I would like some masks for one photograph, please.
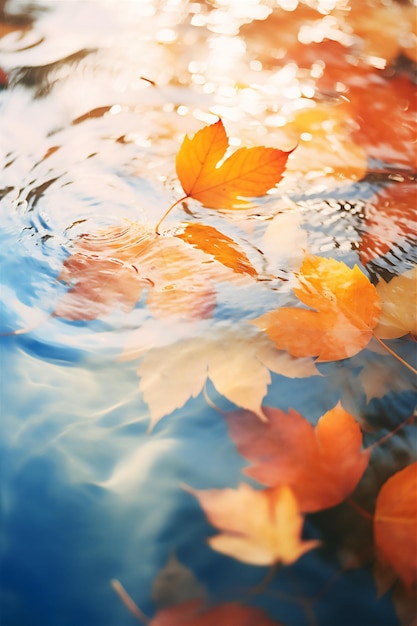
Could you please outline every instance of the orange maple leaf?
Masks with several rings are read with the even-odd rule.
[[[228,145],[228,140],[222,120],[199,130],[191,139],[186,135],[176,158],[176,172],[186,195],[200,202],[205,206],[217,209],[246,208],[249,203],[243,199],[263,195],[280,181],[290,152],[264,147],[240,148],[224,161],[219,163],[224,158]]]
[[[374,524],[375,544],[378,551],[403,581],[407,588],[417,581],[417,563],[416,559],[417,549],[417,461],[392,476],[385,482],[378,495],[374,518]]]
[[[230,268],[237,273],[248,274],[252,276],[256,276],[257,272],[250,262],[246,255],[234,240],[228,237],[211,226],[197,223],[189,223],[185,225],[183,232],[175,236],[199,249],[207,254],[211,254],[217,261]]]
[[[285,307],[263,314],[251,322],[269,335],[279,349],[284,349],[295,357],[316,356],[318,361],[331,361],[350,357],[364,349],[371,339],[374,327],[378,323],[381,307],[376,289],[357,266],[352,269],[342,262],[307,254],[298,274],[299,285],[294,288],[294,292],[301,302],[316,310]]]
[[[312,512],[332,507],[343,501],[355,488],[362,476],[369,462],[370,452],[361,450],[362,438],[360,429],[353,417],[338,404],[320,418],[315,428],[303,417],[291,408],[288,414],[276,408],[262,407],[269,422],[261,422],[257,416],[249,411],[238,411],[229,413],[226,418],[231,436],[241,454],[253,463],[244,473],[262,483],[272,487],[287,485],[292,489],[301,511]]]
[[[198,491],[187,487],[185,488],[198,499],[210,523],[222,532],[209,539],[208,543],[213,549],[246,563],[263,566],[279,562],[286,564],[293,563],[306,552],[318,546],[320,542],[315,540],[301,541],[303,518],[299,511],[297,501],[291,489],[286,485],[274,490],[258,491],[243,483],[236,489]]]
[[[265,612],[260,609],[235,603],[228,603],[207,609],[200,600],[194,600],[185,603],[160,610],[154,618],[150,622],[149,626],[263,626],[281,626],[279,624],[268,617]]]

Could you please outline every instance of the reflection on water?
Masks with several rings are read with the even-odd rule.
[[[211,550],[205,540],[214,532],[195,500],[181,485],[196,489],[233,488],[246,479],[241,470],[248,465],[231,440],[222,413],[236,404],[262,414],[261,404],[299,412],[313,424],[340,400],[361,425],[367,447],[412,415],[416,402],[415,376],[374,342],[351,359],[315,365],[312,359],[293,359],[259,337],[247,322],[269,310],[297,304],[292,288],[305,251],[361,266],[374,283],[400,275],[415,265],[415,26],[413,5],[405,2],[261,0],[35,0],[7,0],[0,4],[0,127],[1,386],[1,517],[2,521],[0,617],[5,626],[111,626],[137,623],[110,588],[110,579],[120,579],[148,616],[160,608],[195,598],[209,598],[214,605],[237,601],[257,608],[285,626],[397,625],[408,600],[377,599],[370,525],[346,504],[307,516],[305,539],[320,539],[325,547],[308,553],[292,566],[282,566],[265,582],[266,568],[243,564]],[[283,181],[248,211],[216,211],[189,199],[170,214],[159,238],[152,231],[169,206],[184,194],[175,173],[175,157],[184,136],[222,117],[232,148],[266,145],[293,151]],[[408,424],[374,453],[375,460],[355,492],[355,500],[369,512],[385,479],[415,460],[413,425]],[[241,274],[174,236],[183,221],[206,223],[237,243],[254,273]],[[409,335],[389,343],[403,360],[412,363],[416,346]]]

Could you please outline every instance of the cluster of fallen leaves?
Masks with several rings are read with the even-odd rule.
[[[362,450],[362,435],[354,419],[339,405],[321,417],[315,428],[295,411],[287,414],[273,408],[265,409],[270,421],[266,424],[249,412],[235,412],[226,416],[231,435],[242,455],[252,462],[246,473],[269,485],[267,489],[258,490],[243,482],[237,489],[217,489],[201,491],[185,487],[199,502],[208,520],[218,533],[207,540],[212,549],[248,564],[258,566],[281,564],[288,567],[308,552],[321,546],[321,540],[301,538],[305,514],[335,506],[350,495],[366,470],[370,457],[370,450]],[[374,575],[381,595],[393,586],[393,596],[402,624],[412,624],[417,576],[417,565],[414,557],[417,549],[416,507],[417,481],[417,462],[395,473],[384,483],[378,494],[372,520],[375,555]],[[172,556],[154,583],[153,601],[159,608],[151,621],[146,617],[117,580],[112,582],[113,587],[127,607],[141,622],[157,626],[230,626],[282,626],[256,607],[233,603],[212,606],[207,593],[191,572]]]
[[[198,490],[186,485],[184,489],[196,499],[216,532],[207,542],[214,551],[253,566],[291,566],[310,551],[326,548],[326,534],[309,539],[304,518],[314,515],[332,516],[337,507],[350,506],[369,527],[370,546],[365,555],[359,551],[352,567],[372,564],[379,594],[390,592],[402,625],[412,626],[417,583],[416,559],[417,463],[401,464],[374,490],[372,510],[363,510],[354,497],[367,483],[367,476],[379,469],[373,447],[363,448],[363,427],[340,403],[323,414],[316,424],[292,409],[287,412],[263,404],[274,373],[289,378],[322,376],[317,364],[355,359],[365,350],[386,349],[391,360],[397,356],[386,342],[406,336],[415,341],[417,326],[415,311],[417,274],[414,266],[387,282],[381,278],[375,286],[360,268],[306,252],[295,277],[293,306],[278,306],[255,318],[238,322],[233,329],[214,324],[208,334],[145,350],[128,345],[122,359],[138,359],[139,389],[150,411],[150,430],[163,418],[205,391],[208,380],[219,394],[240,408],[224,414],[231,440],[248,464],[243,473],[255,483],[242,482],[237,488]],[[416,167],[412,119],[415,110],[410,81],[402,76],[384,77],[373,67],[360,63],[354,73],[346,54],[347,45],[326,38],[306,48],[293,33],[312,31],[323,18],[318,9],[301,3],[294,15],[278,10],[267,20],[265,33],[276,32],[276,19],[287,36],[286,58],[295,57],[300,66],[311,67],[319,50],[329,67],[316,83],[323,92],[337,95],[337,106],[324,100],[311,107],[295,109],[288,125],[299,143],[289,164],[290,152],[268,147],[241,148],[231,153],[222,119],[185,138],[176,158],[176,172],[185,195],[170,207],[152,231],[135,222],[83,236],[76,241],[59,278],[70,287],[55,308],[54,314],[74,321],[101,318],[118,308],[129,311],[140,303],[155,318],[197,320],[215,315],[218,283],[251,286],[261,278],[257,255],[209,224],[194,220],[162,233],[161,225],[176,206],[191,199],[210,209],[225,212],[247,209],[254,198],[264,195],[282,180],[285,168],[306,174],[317,154],[318,167],[343,180],[361,180],[367,173],[367,158],[376,160],[375,170],[385,174],[391,160],[405,169],[406,175],[379,187],[365,208],[358,254],[363,266],[416,236],[413,225],[415,189],[409,174]],[[191,594],[162,601],[159,591],[154,601],[159,608],[151,621],[145,617],[116,580],[113,586],[134,616],[153,626],[278,626],[261,609],[234,603],[212,606],[194,579],[177,562],[174,573]],[[409,8],[393,3],[384,5],[378,19],[387,35],[381,51],[380,26],[373,27],[375,12],[369,4],[360,14],[339,9],[333,31],[362,38],[362,58],[377,60],[387,52],[389,63],[401,52],[411,58],[414,50],[404,39],[400,50],[399,32],[413,32]],[[361,371],[362,388],[369,402],[378,391],[372,372],[388,383],[375,366]],[[327,145],[329,124],[335,136],[334,144]],[[277,60],[268,56],[262,62],[273,67]],[[398,357],[402,365],[415,373],[412,366]],[[164,571],[154,584],[160,590]],[[289,22],[289,30],[282,28],[282,18]],[[245,34],[251,43],[251,24]],[[389,377],[395,379],[394,369],[389,369]],[[387,111],[394,112],[394,125]]]
[[[263,406],[272,372],[288,377],[308,377],[320,375],[315,363],[350,359],[365,349],[373,338],[395,356],[383,340],[417,334],[413,304],[416,296],[416,267],[375,287],[359,267],[307,253],[295,278],[294,295],[300,305],[273,309],[233,330],[218,327],[208,337],[188,338],[176,344],[139,352],[128,348],[124,358],[141,357],[138,369],[141,391],[151,413],[151,426],[204,390],[209,379],[217,392],[242,409],[225,415],[231,437],[241,455],[251,463],[244,473],[266,487],[261,490],[243,482],[237,489],[187,490],[197,498],[210,523],[220,532],[208,540],[211,549],[254,566],[290,565],[323,543],[317,539],[302,539],[305,515],[334,508],[347,500],[358,486],[370,462],[371,449],[362,450],[362,434],[356,419],[339,404],[322,416],[314,428],[300,413]],[[223,280],[256,281],[258,274],[245,252],[231,239],[210,226],[188,223],[173,235],[161,236],[158,230],[167,213],[151,233],[136,223],[79,238],[73,254],[66,260],[60,278],[72,286],[55,308],[55,315],[75,319],[95,319],[118,306],[130,311],[143,297],[154,317],[177,316],[199,319],[212,316],[216,305],[216,284]],[[184,141],[177,158],[177,172],[186,195],[214,209],[246,206],[247,197],[263,194],[280,180],[289,154],[270,148],[240,149],[219,165],[227,147],[227,139],[221,119]],[[416,463],[396,472],[384,483],[377,496],[373,520],[376,579],[382,592],[395,585],[394,601],[400,614],[410,601],[416,582],[416,562],[410,558],[411,548],[416,548]],[[232,618],[236,624],[272,624],[269,618],[254,608],[232,603],[209,609],[195,599],[161,610],[150,623],[157,625],[225,623]],[[117,588],[134,613],[138,608]]]
[[[244,482],[235,489],[186,490],[198,500],[209,522],[219,533],[207,540],[213,550],[254,566],[290,565],[323,543],[317,539],[303,539],[304,515],[325,511],[347,501],[360,482],[370,462],[371,449],[362,449],[362,432],[354,417],[339,404],[321,417],[314,428],[301,414],[262,405],[273,372],[290,378],[320,375],[315,363],[350,359],[365,349],[373,338],[392,353],[383,340],[417,334],[416,318],[413,312],[417,279],[415,267],[388,282],[381,279],[376,288],[358,266],[351,268],[339,261],[306,253],[295,279],[296,306],[275,308],[230,330],[218,326],[207,337],[189,338],[175,344],[138,352],[129,348],[123,358],[139,358],[140,390],[151,412],[150,427],[203,391],[209,379],[219,393],[241,409],[225,414],[230,436],[240,454],[250,463],[244,473],[265,487],[260,489]],[[129,311],[143,298],[154,318],[178,316],[199,319],[212,316],[216,306],[216,285],[221,281],[242,281],[250,285],[259,275],[241,246],[209,225],[186,223],[173,235],[161,236],[158,230],[167,213],[152,232],[133,222],[79,238],[73,253],[65,262],[60,279],[71,285],[56,307],[54,314],[72,320],[93,319],[107,314],[117,306]],[[177,172],[186,195],[214,209],[246,206],[248,197],[264,194],[280,180],[289,154],[272,148],[240,149],[219,165],[227,147],[227,138],[221,120],[200,130],[192,139],[186,137],[177,157]],[[401,618],[414,593],[417,575],[415,559],[409,557],[416,551],[416,462],[394,473],[381,487],[372,513],[376,580],[382,593],[395,585],[393,595]],[[160,610],[150,624],[206,625],[214,623],[273,624],[260,610],[231,603],[215,607],[205,606],[198,598]],[[115,585],[117,591],[138,618],[140,611],[122,588]]]
[[[158,317],[175,314],[188,318],[211,316],[215,303],[214,281],[235,280],[236,274],[255,279],[257,272],[244,251],[235,241],[211,226],[198,223],[186,223],[172,236],[159,236],[159,226],[178,200],[159,222],[154,231],[148,230],[138,223],[112,228],[83,236],[75,243],[72,255],[66,260],[59,279],[72,286],[57,306],[53,314],[72,320],[94,319],[105,315],[118,307],[129,310],[139,301],[146,286],[148,308]],[[219,165],[229,144],[223,123],[219,121],[196,132],[192,140],[186,137],[178,154],[176,165],[177,173],[186,194],[181,200],[192,198],[215,209],[248,207],[248,197],[262,195],[280,181],[289,153],[273,148],[240,148]]]
[[[416,295],[416,268],[409,270],[387,283],[382,279],[375,288],[358,266],[352,268],[334,259],[306,254],[296,277],[294,292],[300,306],[276,308],[234,329],[215,328],[208,337],[188,338],[179,343],[143,351],[127,348],[124,358],[141,358],[138,369],[140,389],[151,413],[150,429],[162,418],[202,392],[209,379],[219,393],[242,409],[224,414],[231,438],[240,454],[251,464],[243,472],[265,487],[260,489],[243,482],[236,488],[201,490],[185,487],[199,502],[210,524],[219,532],[207,540],[213,550],[253,566],[292,565],[306,553],[323,546],[323,540],[303,538],[305,515],[331,510],[348,501],[361,482],[370,463],[372,448],[364,449],[361,429],[354,417],[339,404],[324,414],[314,426],[295,410],[285,411],[262,405],[271,379],[270,371],[287,377],[320,376],[315,363],[349,359],[362,352],[373,339],[385,346],[384,340],[417,334],[414,304]],[[160,284],[163,273],[177,270],[152,252],[154,246],[163,257],[164,249],[179,255],[178,271],[185,271],[182,263],[196,253],[210,256],[210,279],[202,281],[202,302],[211,302],[207,292],[219,277],[215,272],[221,267],[227,281],[234,273],[255,281],[257,274],[246,255],[234,242],[211,227],[190,223],[176,236],[145,235],[143,243],[135,235],[131,241],[112,241],[102,271],[107,272],[107,263],[116,263],[121,279],[127,270],[138,292],[128,289],[131,307],[142,291],[144,280],[149,281],[147,303],[157,316],[164,308],[155,298],[167,293],[166,310],[172,305],[176,275],[170,290]],[[372,520],[376,582],[382,594],[393,587],[393,599],[404,624],[408,624],[408,608],[414,597],[417,573],[415,560],[409,556],[416,551],[416,523],[417,463],[396,471],[379,489],[373,513],[363,513]],[[261,156],[279,163],[280,176],[286,157],[256,148],[252,171],[247,164],[253,157],[245,151],[216,168],[225,151],[224,128],[220,121],[198,132],[194,139],[186,138],[177,161],[177,173],[188,196],[219,209],[256,192],[251,182],[241,191],[235,181],[264,166]],[[206,625],[214,623],[272,624],[271,619],[255,608],[232,603],[211,607],[194,598],[159,610],[150,624]],[[134,614],[142,620],[141,612],[118,584],[114,587]],[[83,279],[69,293],[70,300],[83,294]],[[71,264],[81,260],[73,254],[64,269],[71,274]],[[274,182],[265,171],[263,192]],[[222,198],[217,205],[210,194],[212,188]],[[198,310],[207,314],[207,308],[198,303]],[[185,168],[188,154],[193,168]],[[204,262],[197,278],[203,278]],[[83,253],[90,243],[86,237]],[[110,272],[109,285],[114,295]],[[89,261],[86,278],[89,284]]]

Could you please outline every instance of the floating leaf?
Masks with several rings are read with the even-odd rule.
[[[236,489],[198,491],[187,487],[188,491],[198,499],[210,523],[222,532],[208,540],[209,545],[215,550],[249,564],[262,566],[280,562],[287,564],[293,563],[305,553],[319,545],[318,541],[301,541],[303,518],[299,511],[296,499],[291,489],[285,485],[277,489],[258,491],[243,483]]]
[[[392,567],[408,589],[417,579],[417,563],[416,559],[417,549],[417,461],[396,473],[387,480],[381,489],[377,499],[374,520],[375,546],[382,556]]]
[[[373,332],[382,339],[390,339],[397,338],[409,333],[417,336],[417,316],[416,312],[417,294],[417,265],[413,268],[394,278],[388,283],[381,279],[376,288],[381,302],[382,308],[379,323]]]
[[[266,419],[260,406],[271,381],[270,370],[292,378],[319,375],[311,359],[295,359],[284,352],[279,352],[267,338],[259,333],[239,330],[220,331],[209,339],[199,338],[185,339],[170,346],[152,349],[147,352],[138,367],[138,374],[140,378],[139,388],[149,408],[151,417],[150,429],[163,417],[184,404],[189,398],[197,396],[202,390],[207,379],[211,380],[218,392],[235,404],[252,411],[262,419]],[[127,350],[125,358],[131,358]]]
[[[187,196],[199,201],[205,206],[217,209],[245,208],[250,205],[244,198],[262,196],[280,181],[290,152],[286,152],[273,148],[259,147],[238,149],[229,157],[221,163],[228,147],[228,140],[223,123],[220,119],[215,123],[205,127],[198,131],[191,139],[186,136],[176,158],[176,167],[177,175]]]
[[[195,223],[190,223],[185,226],[184,231],[175,236],[208,254],[211,254],[215,259],[227,267],[238,273],[248,274],[252,276],[256,276],[257,272],[250,262],[246,255],[235,241],[223,234],[213,227],[206,225]]]
[[[247,411],[238,411],[229,413],[226,418],[231,436],[242,456],[251,461],[252,465],[244,470],[245,474],[266,485],[273,487],[287,485],[292,489],[301,511],[311,512],[332,507],[343,501],[355,488],[362,476],[369,462],[370,452],[362,449],[362,435],[358,425],[352,416],[338,404],[320,418],[315,428],[303,417],[295,411],[290,409],[288,414],[276,408],[262,407],[268,419],[266,423],[260,421],[254,414]]]
[[[369,342],[379,318],[380,310],[379,298],[375,288],[356,265],[352,270],[344,263],[331,259],[307,255],[298,274],[299,285],[293,289],[300,301],[317,310],[284,307],[265,313],[251,322],[266,332],[278,348],[286,350],[295,357],[317,356],[319,361],[329,361],[343,359],[352,356],[364,348]]]
[[[416,381],[414,373],[408,369],[399,365],[398,361],[389,356],[385,356],[378,353],[373,357],[369,358],[364,361],[362,369],[355,377],[361,384],[366,395],[367,403],[376,398],[381,398],[390,393],[398,394],[404,391],[411,390],[415,390]],[[341,380],[341,386],[346,381]],[[351,377],[347,384],[352,382]],[[345,380],[348,376],[345,374]]]

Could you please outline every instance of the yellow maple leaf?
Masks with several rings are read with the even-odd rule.
[[[319,374],[311,359],[296,359],[282,351],[278,351],[266,336],[258,332],[252,333],[249,329],[222,329],[208,338],[187,338],[166,347],[159,347],[146,351],[138,367],[138,374],[140,378],[139,388],[150,410],[151,420],[150,428],[154,427],[161,418],[184,405],[189,398],[198,396],[203,389],[207,379],[211,380],[218,392],[236,405],[254,412],[261,419],[265,419],[261,406],[271,380],[270,370],[290,378],[307,377]],[[137,357],[138,353],[129,346],[122,358],[126,360]]]
[[[236,489],[231,489],[199,491],[186,487],[188,491],[198,499],[210,523],[222,532],[207,541],[213,549],[246,563],[263,566],[279,562],[291,564],[308,551],[318,546],[320,542],[315,540],[301,541],[303,517],[300,513],[296,499],[291,489],[286,485],[273,489],[258,491],[243,483]]]

